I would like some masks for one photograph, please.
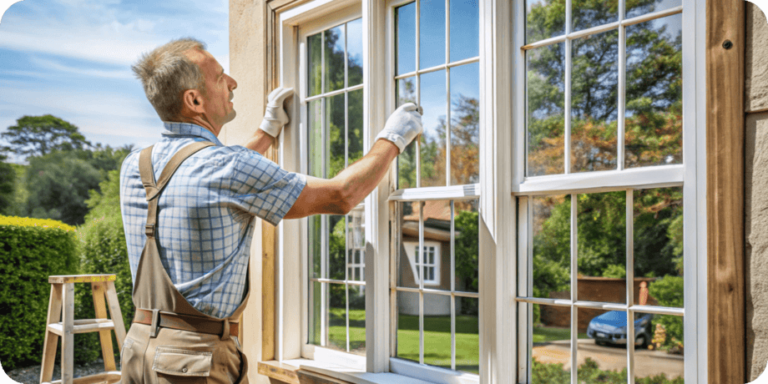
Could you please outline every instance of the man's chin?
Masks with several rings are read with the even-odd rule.
[[[228,123],[235,119],[236,115],[236,111],[234,110],[233,110],[228,114],[226,115],[225,119],[224,124]]]

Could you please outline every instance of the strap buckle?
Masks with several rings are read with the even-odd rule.
[[[156,338],[159,331],[160,326],[159,325],[160,316],[159,311],[158,309],[153,309],[152,312],[152,316],[150,332],[150,338]]]
[[[150,225],[145,225],[145,235],[148,237],[155,237],[156,233],[156,225],[154,224]]]

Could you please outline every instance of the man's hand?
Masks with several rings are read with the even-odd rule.
[[[284,100],[293,94],[293,89],[278,87],[271,92],[268,96],[268,102],[266,110],[260,129],[264,131],[272,137],[277,137],[285,126],[289,121],[288,115],[283,107]]]
[[[383,130],[376,136],[376,140],[383,139],[388,140],[395,144],[399,149],[400,154],[419,134],[423,133],[423,127],[420,114],[417,106],[412,103],[406,103],[395,110],[388,119]]]

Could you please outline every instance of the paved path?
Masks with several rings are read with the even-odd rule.
[[[663,351],[656,351],[637,348],[635,352],[635,367],[636,377],[654,376],[664,372],[669,379],[684,375],[684,361],[682,355],[671,355]],[[578,365],[583,364],[588,357],[597,362],[600,369],[605,370],[621,370],[627,367],[627,352],[625,346],[599,346],[591,339],[583,339],[578,341]],[[564,370],[570,370],[570,341],[557,341],[550,343],[533,346],[533,355],[540,363],[548,363],[563,364]]]

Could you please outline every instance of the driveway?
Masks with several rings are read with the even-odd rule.
[[[635,349],[635,367],[636,377],[654,376],[664,372],[669,379],[684,375],[684,360],[682,355],[672,355],[662,351],[642,349]],[[582,365],[588,357],[595,361],[602,370],[621,370],[627,367],[627,352],[625,346],[602,346],[596,345],[593,339],[579,339],[578,344],[578,365]],[[570,341],[556,341],[555,342],[536,344],[533,348],[533,358],[542,363],[553,364],[563,364],[564,370],[570,370]]]

